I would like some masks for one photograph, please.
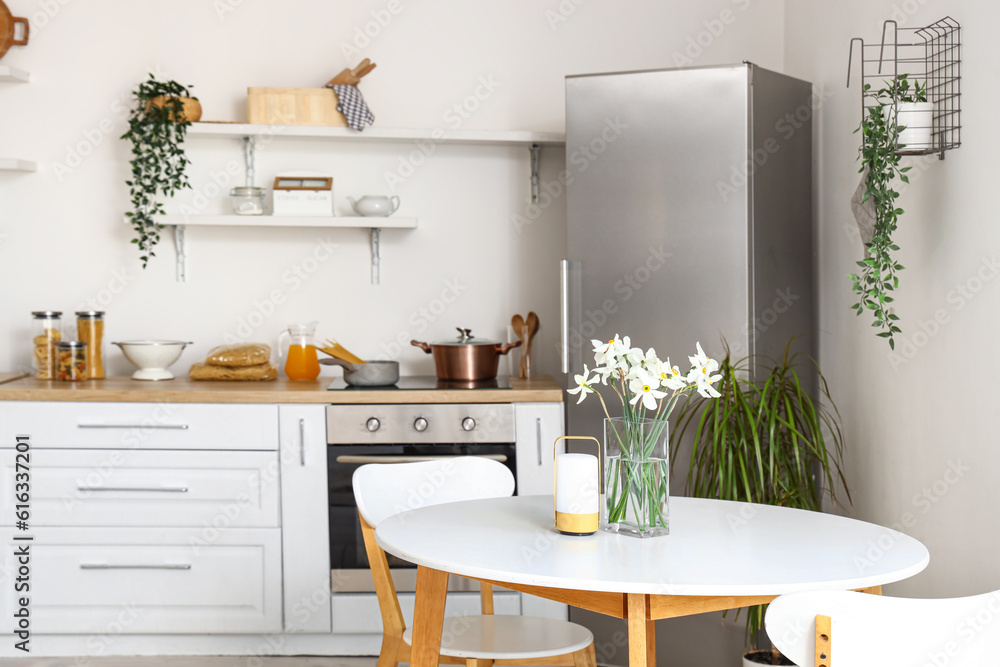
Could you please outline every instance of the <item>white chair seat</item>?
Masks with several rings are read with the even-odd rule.
[[[500,659],[529,659],[547,657],[576,652],[589,646],[593,641],[593,634],[582,626],[565,621],[540,617],[527,617],[511,615],[469,615],[444,618],[440,655],[463,658]],[[402,636],[407,645],[412,645],[412,628],[407,628]]]

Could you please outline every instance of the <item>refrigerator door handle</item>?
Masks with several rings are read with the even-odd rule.
[[[570,342],[571,329],[575,318],[579,319],[580,269],[580,262],[572,260],[565,259],[560,262],[560,334],[561,368],[562,374],[570,373],[574,360],[570,358],[572,349]],[[577,330],[579,332],[579,322],[576,322]],[[579,357],[578,349],[575,356]]]

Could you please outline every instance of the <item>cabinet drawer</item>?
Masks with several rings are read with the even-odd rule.
[[[242,450],[278,450],[278,414],[276,405],[112,403],[28,402],[1,402],[0,407],[0,447],[13,447],[15,434],[30,435],[33,447],[83,448]]]
[[[30,546],[32,632],[40,634],[257,633],[281,631],[281,589],[280,530],[276,529],[234,529],[222,532],[210,546],[192,546],[189,542],[192,532],[182,529],[120,529],[112,531],[85,529],[38,529]],[[12,618],[14,611],[14,586],[7,585],[0,592],[3,618]],[[12,568],[15,543],[10,529],[4,529],[4,568]],[[11,624],[4,623],[0,632],[11,633]]]
[[[31,526],[197,526],[202,539],[229,527],[277,527],[279,522],[278,452],[239,452],[36,449],[30,452],[31,480]],[[0,456],[0,498],[14,498],[14,453]],[[7,526],[13,520],[13,511],[0,519]]]
[[[337,634],[373,634],[382,632],[382,625],[377,596],[373,593],[335,593],[332,598],[333,620],[333,632]],[[477,615],[481,613],[480,596],[478,592],[454,592],[448,594],[445,611],[446,616],[456,616]],[[521,594],[496,588],[494,594],[495,614],[521,614]],[[407,627],[412,627],[415,598],[415,593],[399,593],[398,598]]]

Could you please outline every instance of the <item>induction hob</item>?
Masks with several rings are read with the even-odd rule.
[[[500,376],[491,380],[470,382],[458,381],[443,381],[434,376],[402,376],[395,385],[374,387],[359,387],[348,385],[342,377],[338,377],[328,386],[328,390],[335,391],[391,391],[402,390],[409,391],[461,389],[471,390],[492,389],[511,389],[511,384],[508,376]]]

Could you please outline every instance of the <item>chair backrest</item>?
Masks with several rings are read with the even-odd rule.
[[[390,516],[406,511],[426,506],[458,501],[509,496],[513,494],[515,484],[513,475],[507,467],[494,460],[472,456],[463,456],[411,463],[369,464],[355,470],[352,482],[357,506],[363,519],[373,527]]]
[[[1000,663],[996,656],[1000,634],[1000,591],[971,597],[940,599],[911,599],[887,597],[848,591],[811,591],[782,595],[769,605],[765,619],[766,632],[775,647],[796,664],[801,666],[852,667],[870,667],[890,665],[901,667],[976,667]],[[832,623],[829,654],[826,661],[818,660],[815,651],[816,615],[831,617]]]

